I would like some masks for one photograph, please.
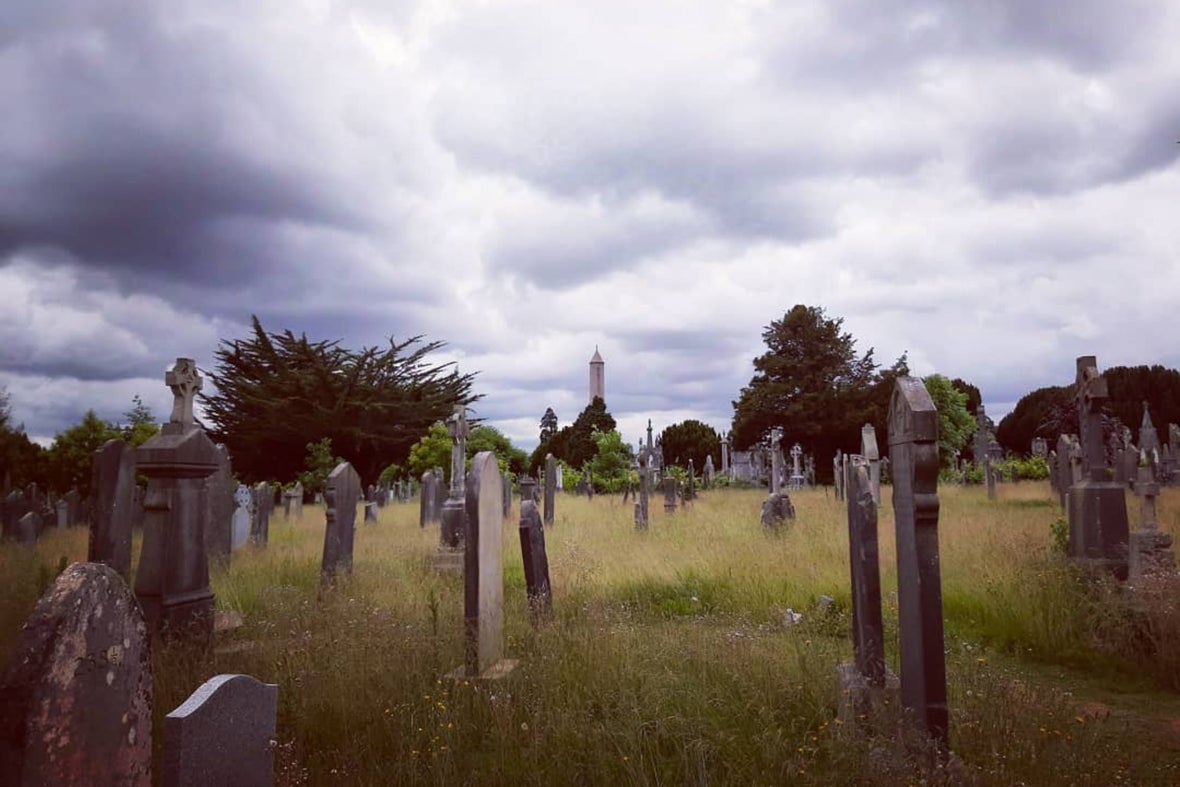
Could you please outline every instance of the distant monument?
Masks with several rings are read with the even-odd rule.
[[[604,362],[598,351],[597,345],[595,351],[589,362],[589,402],[592,403],[595,397],[599,397],[605,401],[605,379]]]

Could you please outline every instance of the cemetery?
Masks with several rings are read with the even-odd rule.
[[[1171,545],[1180,527],[1180,496],[1141,448],[1157,437],[1146,418],[1133,480],[1115,482],[1099,420],[1108,386],[1095,357],[1075,363],[1079,434],[1033,447],[1047,480],[1005,478],[986,414],[979,410],[974,434],[985,483],[966,484],[958,467],[940,470],[939,412],[923,380],[903,375],[894,380],[884,434],[869,423],[849,434],[833,460],[833,484],[814,484],[813,461],[778,428],[739,465],[724,442],[719,471],[668,473],[649,433],[631,468],[638,488],[594,494],[589,468],[574,489],[559,489],[560,468],[549,453],[537,478],[507,474],[491,450],[464,459],[471,428],[462,404],[446,419],[452,469],[377,488],[343,460],[328,473],[319,503],[260,484],[235,484],[222,452],[193,418],[193,402],[204,380],[183,357],[166,376],[175,408],[159,432],[133,451],[107,444],[94,455],[95,513],[86,522],[60,497],[56,527],[37,523],[38,511],[6,507],[0,602],[0,775],[4,784],[487,784],[546,783],[1175,784],[1180,777],[1180,587]],[[730,485],[737,466],[755,475]],[[147,479],[137,496],[133,472]]]

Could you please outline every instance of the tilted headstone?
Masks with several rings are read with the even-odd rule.
[[[269,521],[273,505],[273,491],[268,483],[260,482],[252,489],[253,503],[250,538],[255,545],[264,546],[268,543],[269,533]]]
[[[243,484],[239,484],[234,494],[235,508],[232,517],[232,533],[231,548],[236,550],[244,546],[249,536],[252,516],[251,508],[253,499],[250,489]]]
[[[1108,397],[1106,380],[1098,371],[1095,356],[1078,357],[1075,390],[1078,407],[1084,478],[1069,489],[1069,554],[1071,558],[1101,565],[1112,571],[1119,579],[1125,579],[1127,570],[1128,528],[1124,487],[1106,479],[1105,452],[1101,409]]]
[[[544,515],[543,519],[545,527],[554,525],[557,466],[555,457],[550,452],[545,459],[544,492]]]
[[[209,574],[204,527],[207,516],[205,481],[218,467],[218,449],[193,419],[193,399],[203,382],[192,359],[178,358],[175,366],[164,378],[174,394],[174,404],[169,423],[136,450],[137,471],[149,479],[144,501],[143,541],[134,590],[144,612],[149,631],[209,637],[212,632],[214,597],[209,587]]]
[[[339,573],[351,574],[353,566],[353,550],[357,505],[361,497],[361,481],[357,473],[348,462],[342,462],[329,474],[325,489],[326,526],[321,568],[321,585],[331,584]]]
[[[465,658],[463,672],[466,677],[494,678],[505,675],[515,666],[515,662],[503,659],[503,556],[502,543],[503,523],[501,503],[500,476],[495,455],[491,452],[479,452],[472,460],[471,483],[466,489],[466,521],[464,578],[465,586]]]
[[[92,465],[92,488],[97,499],[90,525],[88,552],[88,562],[100,562],[110,566],[126,580],[130,578],[132,510],[135,481],[135,450],[121,439],[108,441],[94,453]]]
[[[216,470],[204,482],[205,501],[204,506],[204,536],[206,548],[209,559],[222,564],[228,563],[233,547],[233,534],[234,494],[236,487],[232,481],[232,465],[227,447],[219,443],[216,447]]]
[[[534,501],[523,501],[521,508],[519,531],[529,609],[534,622],[551,617],[552,608],[551,590],[543,524]]]
[[[870,490],[874,505],[880,505],[880,454],[875,429],[871,424],[866,423],[862,426],[861,435],[861,454],[867,463],[867,467],[870,481]],[[851,504],[852,498],[850,494],[849,499]],[[854,466],[853,472],[857,471]]]
[[[278,686],[261,682],[247,675],[217,675],[204,683],[183,703],[164,718],[161,787],[270,787],[273,779],[273,743],[276,731]]]
[[[938,411],[920,378],[904,376],[897,378],[890,407],[889,446],[893,483],[893,502],[896,538],[902,702],[919,728],[945,748],[948,740],[948,714],[938,535]]]
[[[110,567],[99,563],[74,563],[63,572],[37,604],[18,637],[13,653],[0,681],[0,785],[69,785],[150,787],[152,756],[151,732],[152,683],[147,628],[139,605],[121,576]]]

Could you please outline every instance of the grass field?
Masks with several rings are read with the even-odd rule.
[[[280,685],[277,784],[920,784],[939,780],[900,758],[887,755],[891,741],[857,739],[836,723],[836,665],[851,658],[847,529],[843,505],[822,488],[793,494],[799,518],[779,536],[765,534],[757,522],[763,491],[715,490],[669,517],[654,500],[650,532],[638,535],[620,497],[559,498],[556,525],[546,533],[554,597],[554,620],[536,629],[529,626],[514,509],[505,531],[506,655],[522,662],[510,679],[495,683],[450,682],[441,677],[462,662],[462,578],[431,571],[437,528],[419,529],[417,503],[386,506],[375,525],[357,524],[354,577],[318,598],[318,573],[324,526],[322,510],[309,506],[298,523],[274,517],[267,549],[236,552],[230,569],[212,574],[219,609],[241,611],[246,624],[219,640],[213,653],[160,646],[154,653],[157,720],[214,673],[245,673]],[[952,748],[963,763],[963,777],[980,784],[1180,784],[1180,584],[1172,577],[1131,591],[1076,570],[1052,549],[1052,524],[1062,515],[1046,483],[1001,485],[998,500],[989,504],[980,488],[942,487],[940,529]],[[86,533],[51,531],[32,549],[6,545],[0,551],[0,657],[7,657],[24,619],[62,561],[85,559]],[[896,581],[892,510],[885,487],[880,526],[887,660],[897,670]],[[1161,528],[1180,536],[1180,490],[1166,489],[1159,503]],[[795,626],[783,623],[788,608],[805,616]],[[816,603],[824,594],[836,600],[825,613]]]

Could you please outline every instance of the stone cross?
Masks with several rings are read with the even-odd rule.
[[[450,497],[460,499],[464,497],[464,481],[466,460],[465,456],[466,440],[469,435],[470,431],[466,417],[466,407],[462,404],[455,405],[453,413],[447,421],[448,433],[452,440]]]
[[[195,395],[202,389],[203,380],[199,374],[194,360],[189,358],[177,358],[174,367],[165,374],[165,382],[171,389],[174,396],[173,407],[168,424],[165,428],[166,431],[184,432],[195,427],[195,420],[193,411]]]
[[[1086,479],[1098,481],[1104,480],[1105,458],[1105,450],[1102,429],[1101,407],[1108,398],[1108,389],[1105,377],[1099,373],[1095,356],[1081,356],[1076,361],[1076,395],[1079,423],[1079,435],[1082,449],[1083,469]]]
[[[920,378],[904,376],[897,378],[890,407],[889,452],[893,474],[893,502],[896,538],[902,705],[913,715],[913,721],[945,751],[948,740],[948,714],[938,534],[939,502],[937,492],[938,468],[938,411]]]
[[[781,487],[781,456],[780,445],[783,435],[783,429],[780,427],[773,427],[770,432],[771,466],[771,479],[770,490],[771,494],[775,494],[779,492]]]

